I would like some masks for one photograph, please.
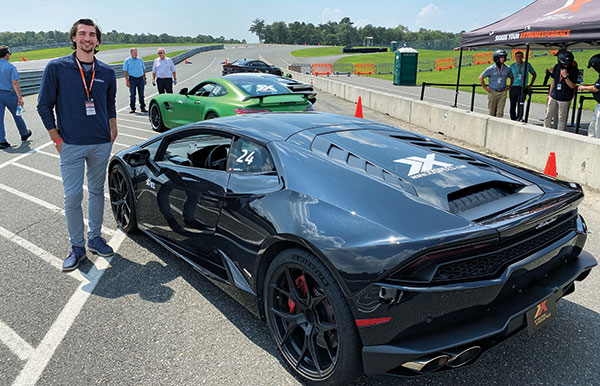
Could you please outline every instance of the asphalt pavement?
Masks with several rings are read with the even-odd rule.
[[[25,97],[24,117],[33,134],[30,141],[21,144],[13,121],[7,116],[7,139],[14,147],[0,153],[0,299],[0,385],[85,385],[94,384],[125,385],[294,385],[300,382],[283,367],[265,324],[182,261],[143,234],[125,235],[118,231],[107,200],[105,206],[105,237],[117,252],[113,258],[87,260],[72,274],[63,274],[60,265],[69,248],[63,213],[63,199],[58,157],[35,110],[37,95]],[[486,353],[472,366],[454,371],[409,380],[360,378],[355,385],[574,385],[599,385],[600,319],[600,273],[596,268],[587,280],[576,285],[576,291],[559,302],[557,319],[531,337],[524,331]],[[175,92],[210,76],[221,75],[221,62],[240,57],[280,58],[294,47],[246,47],[197,54],[186,64],[177,65],[178,81]],[[121,78],[118,82],[117,102],[119,135],[113,147],[117,152],[154,135],[145,114],[128,114],[128,92]],[[600,255],[600,243],[595,230],[600,228],[600,192],[586,190],[587,197],[580,207],[591,231],[586,249],[595,255]],[[354,115],[356,105],[319,92],[316,110]],[[364,117],[465,145],[381,114],[365,109]],[[147,99],[157,92],[150,84],[145,91]]]

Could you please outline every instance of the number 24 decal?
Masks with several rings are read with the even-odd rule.
[[[255,151],[253,151],[249,153],[248,150],[244,149],[242,149],[242,155],[238,158],[236,160],[237,163],[241,163],[246,162],[249,166],[253,161],[253,156],[255,153]]]

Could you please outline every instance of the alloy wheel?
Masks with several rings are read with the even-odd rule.
[[[118,226],[123,229],[129,229],[132,224],[133,213],[132,210],[133,204],[131,201],[131,196],[125,176],[119,168],[115,167],[112,170],[109,176],[109,188],[111,208]]]

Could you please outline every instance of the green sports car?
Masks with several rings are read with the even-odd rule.
[[[308,101],[309,93],[293,92],[278,82],[259,75],[258,74],[235,74],[207,79],[199,83],[190,90],[184,88],[177,94],[161,94],[152,98],[149,105],[149,117],[152,128],[156,131],[162,131],[198,121],[219,117],[273,111],[312,111],[314,106]]]

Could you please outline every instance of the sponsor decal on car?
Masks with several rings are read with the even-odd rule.
[[[412,179],[416,179],[435,174],[455,170],[466,168],[466,165],[455,165],[448,163],[437,161],[436,162],[434,153],[429,153],[425,158],[414,156],[395,160],[392,162],[410,165],[410,169],[407,175]],[[434,166],[438,166],[438,168],[434,168]]]

